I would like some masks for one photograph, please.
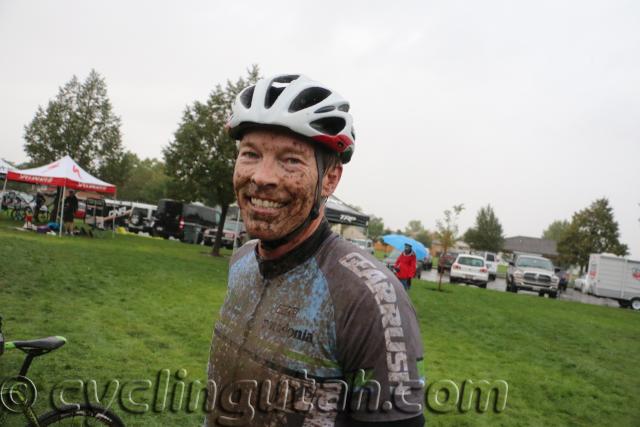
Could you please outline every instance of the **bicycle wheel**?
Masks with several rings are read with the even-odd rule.
[[[50,412],[40,417],[38,421],[41,427],[49,426],[62,427],[86,427],[97,426],[126,427],[121,419],[115,414],[109,410],[98,406],[83,404],[65,406],[55,411]]]
[[[25,214],[23,209],[19,208],[14,208],[14,209],[12,212],[12,218],[16,221],[23,221],[25,217]]]

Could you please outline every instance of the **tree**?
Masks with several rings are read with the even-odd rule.
[[[410,220],[404,231],[405,234],[418,241],[427,247],[427,248],[431,246],[431,236],[429,232],[424,227],[420,220]]]
[[[165,173],[165,167],[163,161],[153,158],[149,158],[141,160],[133,154],[133,166],[130,174],[127,180],[118,190],[118,197],[122,199],[138,201],[152,204],[156,204],[158,200],[167,196],[167,184],[169,179]]]
[[[405,232],[408,236],[413,237],[424,230],[424,228],[421,221],[419,220],[410,220],[408,224],[405,228]]]
[[[488,205],[479,209],[476,217],[475,226],[467,230],[464,235],[464,241],[470,245],[474,249],[494,252],[498,252],[502,249],[504,241],[503,230],[501,225],[492,207]]]
[[[235,141],[227,135],[225,128],[226,122],[231,112],[232,103],[239,92],[259,79],[259,69],[255,64],[248,72],[247,78],[239,78],[235,83],[228,80],[225,87],[217,85],[205,103],[195,101],[192,106],[187,106],[173,140],[164,150],[164,156],[167,174],[173,181],[172,191],[181,193],[184,200],[200,200],[209,205],[220,205],[221,209],[220,221],[211,255],[219,256],[219,250],[228,207],[235,199],[232,179],[237,150]]]
[[[560,241],[565,232],[567,231],[570,225],[569,221],[565,220],[555,220],[543,231],[542,238],[544,239],[553,240],[557,242]]]
[[[432,241],[431,233],[427,230],[425,229],[415,235],[414,239],[423,244],[427,249],[430,248]]]
[[[375,241],[382,235],[384,234],[384,223],[382,218],[375,216],[371,216],[369,220],[368,227],[368,234],[369,238]]]
[[[595,201],[588,207],[574,214],[568,228],[561,238],[557,246],[561,262],[568,265],[576,265],[580,267],[581,273],[587,269],[590,253],[611,253],[621,256],[628,255],[628,246],[619,242],[619,234],[618,223],[614,220],[613,211],[609,204],[608,199],[603,198]]]
[[[439,240],[442,247],[442,254],[445,254],[449,249],[455,245],[459,238],[457,221],[461,212],[464,210],[464,205],[462,204],[452,206],[452,209],[448,209],[444,211],[444,218],[441,220],[437,220],[436,227],[437,230],[435,234],[436,238]],[[439,277],[438,290],[441,291],[441,287],[443,272],[442,269]]]
[[[73,157],[79,165],[89,172],[108,182],[119,185],[125,181],[128,174],[128,163],[122,146],[120,129],[121,119],[114,114],[107,92],[105,80],[93,69],[84,82],[80,82],[76,76],[59,89],[57,96],[49,102],[46,108],[39,106],[33,119],[25,128],[25,143],[24,148],[33,166],[53,161],[67,154]]]

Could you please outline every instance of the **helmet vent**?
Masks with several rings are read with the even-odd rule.
[[[254,90],[255,90],[255,86],[250,86],[250,87],[246,89],[241,93],[240,97],[240,101],[244,107],[248,109],[251,108]]]
[[[277,99],[280,95],[292,81],[296,80],[300,75],[285,75],[277,77],[272,80],[265,97],[265,108],[269,108],[275,103]]]
[[[338,105],[338,110],[345,112],[349,112],[350,107],[349,104],[343,104],[339,106]]]
[[[314,121],[310,123],[310,126],[316,130],[322,133],[332,135],[336,135],[341,132],[344,128],[346,124],[345,118],[337,117],[326,117]]]
[[[289,107],[289,112],[291,113],[299,111],[306,108],[310,107],[319,103],[328,97],[332,93],[327,89],[319,87],[311,87],[305,89],[301,91],[291,103]]]
[[[335,108],[334,106],[330,105],[328,106],[322,107],[318,109],[314,112],[315,114],[326,113],[334,110]]]

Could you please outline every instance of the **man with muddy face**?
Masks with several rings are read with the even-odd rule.
[[[240,141],[233,179],[236,195],[246,229],[250,236],[264,242],[276,241],[291,233],[307,219],[314,207],[318,180],[318,168],[316,162],[315,147],[309,142],[293,134],[277,130],[256,129],[246,132]],[[318,215],[309,225],[290,241],[276,248],[267,248],[263,245],[259,246],[260,255],[265,258],[276,258],[290,250],[313,233],[318,227],[323,216],[324,205]],[[342,163],[336,162],[321,176],[321,198],[325,200],[335,190],[342,173]]]
[[[235,253],[230,263],[228,291],[214,330],[208,367],[207,415],[205,425],[298,426],[423,426],[424,375],[421,338],[415,311],[397,278],[374,258],[333,233],[324,215],[325,203],[340,181],[344,165],[353,155],[355,139],[348,102],[324,85],[299,75],[282,75],[263,80],[241,92],[236,100],[228,127],[229,134],[239,142],[233,182],[246,230],[253,239]]]

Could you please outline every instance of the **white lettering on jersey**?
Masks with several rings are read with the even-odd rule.
[[[406,395],[410,394],[408,387],[403,387],[401,382],[410,380],[404,335],[400,313],[397,304],[397,296],[392,283],[388,280],[386,275],[375,267],[376,266],[359,253],[353,252],[342,257],[339,262],[363,280],[373,295],[380,311],[382,325],[385,341],[388,376],[390,383],[398,383],[398,387],[402,389]]]

